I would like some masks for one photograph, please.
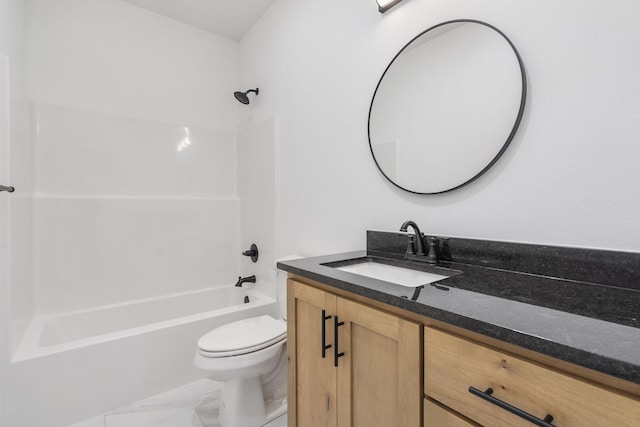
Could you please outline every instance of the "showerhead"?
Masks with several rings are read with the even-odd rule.
[[[243,104],[247,105],[249,102],[248,94],[254,92],[257,96],[259,93],[259,88],[254,89],[244,92],[240,92],[238,91],[234,92],[234,95],[237,100]]]

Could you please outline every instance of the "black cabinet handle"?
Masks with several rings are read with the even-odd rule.
[[[470,386],[468,390],[471,393],[491,403],[516,415],[538,426],[545,427],[556,427],[551,424],[553,420],[553,416],[547,414],[544,419],[540,419],[499,399],[492,396],[493,390],[492,388],[487,388],[484,392],[474,387]]]
[[[15,188],[11,186],[8,186],[0,185],[0,191],[5,191],[10,193],[15,191]]]
[[[339,352],[338,347],[339,338],[338,337],[338,327],[344,325],[344,322],[339,322],[337,314],[334,318],[334,366],[337,367],[338,365],[338,358],[344,356],[344,352]]]
[[[322,341],[321,345],[322,351],[322,358],[326,358],[326,350],[332,347],[330,346],[332,345],[326,345],[326,320],[332,319],[331,315],[326,316],[326,310],[322,309]]]

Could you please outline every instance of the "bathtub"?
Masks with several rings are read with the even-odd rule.
[[[12,360],[9,372],[14,404],[10,405],[10,419],[16,420],[12,427],[29,426],[65,427],[78,421],[107,412],[120,406],[195,380],[201,377],[192,362],[198,338],[213,328],[235,320],[266,314],[278,317],[279,307],[276,300],[258,292],[230,286],[220,287],[153,298],[36,318],[32,320]]]

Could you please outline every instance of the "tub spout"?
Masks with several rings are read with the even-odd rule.
[[[234,285],[237,287],[242,287],[242,284],[245,283],[255,283],[256,281],[256,276],[254,275],[247,277],[239,277],[237,283]]]

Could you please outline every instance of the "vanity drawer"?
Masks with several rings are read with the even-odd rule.
[[[529,427],[536,425],[469,391],[473,386],[478,394],[491,389],[489,399],[494,398],[543,420],[549,414],[553,416],[552,426],[561,427],[636,427],[640,426],[640,401],[595,385],[572,376],[496,349],[426,326],[424,337],[425,373],[425,394],[484,426]]]
[[[424,402],[424,427],[479,427],[477,423],[470,422],[429,400],[425,399]]]

